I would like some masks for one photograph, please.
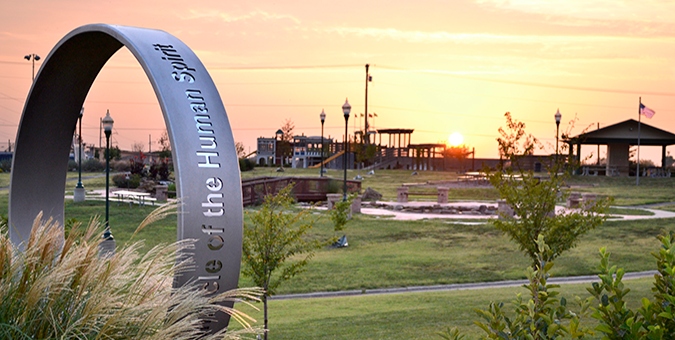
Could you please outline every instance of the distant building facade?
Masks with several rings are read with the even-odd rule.
[[[275,160],[277,153],[277,139],[272,137],[258,137],[257,141],[256,164],[260,166],[267,166],[276,164]]]
[[[294,136],[292,148],[293,148],[292,160],[291,164],[293,168],[307,168],[321,163],[322,159],[322,138],[319,136],[306,136],[303,135],[299,136]],[[330,157],[330,146],[334,140],[324,137],[323,142],[325,146],[323,159]]]

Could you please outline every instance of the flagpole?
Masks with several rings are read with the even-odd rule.
[[[640,136],[641,116],[641,112],[640,108],[642,107],[641,101],[641,97],[639,97],[638,116],[638,134],[637,143],[638,141],[637,148],[637,163],[636,182],[636,186],[639,186],[640,168]]]

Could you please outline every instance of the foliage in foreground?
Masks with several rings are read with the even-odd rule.
[[[475,310],[482,320],[474,322],[485,332],[485,339],[552,339],[565,338],[580,339],[590,332],[580,325],[580,316],[586,313],[591,301],[577,298],[579,308],[577,312],[572,311],[568,306],[567,300],[563,297],[559,297],[559,285],[547,283],[549,272],[555,263],[548,260],[551,256],[552,251],[545,243],[541,235],[536,241],[539,249],[537,256],[539,262],[535,268],[528,267],[527,274],[529,283],[523,287],[528,290],[529,299],[525,300],[519,293],[513,303],[515,316],[510,317],[505,311],[503,303],[492,302],[487,310]],[[454,329],[454,333],[447,334],[445,338],[459,339],[460,334]]]
[[[604,248],[600,249],[601,261],[600,283],[593,283],[592,287],[587,289],[597,301],[598,306],[592,316],[600,321],[600,325],[595,329],[604,334],[603,339],[675,339],[675,245],[673,241],[673,232],[659,237],[661,244],[659,251],[652,254],[656,259],[658,273],[654,275],[655,282],[652,290],[654,294],[652,299],[642,298],[642,306],[636,311],[629,309],[624,299],[631,289],[624,288],[622,281],[624,274],[624,270],[615,266],[610,266],[609,259],[610,253]]]
[[[63,228],[50,220],[44,223],[38,215],[23,252],[13,247],[6,232],[0,233],[0,339],[236,339],[257,332],[248,325],[252,320],[242,313],[219,305],[224,302],[258,300],[259,290],[249,289],[227,292],[217,296],[207,296],[205,291],[189,286],[172,288],[174,274],[184,272],[192,266],[188,260],[176,261],[178,252],[190,250],[193,245],[186,241],[153,248],[144,255],[139,254],[139,242],[119,249],[113,256],[99,257],[102,227],[93,221],[86,229],[75,223],[64,240]],[[241,331],[206,335],[200,329],[200,319],[218,310],[226,312],[245,327]]]
[[[570,310],[564,297],[558,298],[559,293],[553,289],[559,285],[547,284],[548,272],[554,263],[546,260],[546,253],[551,251],[540,236],[537,242],[539,246],[539,265],[534,269],[528,268],[529,284],[524,285],[529,294],[529,299],[525,301],[519,293],[513,304],[514,308],[513,312],[507,312],[503,303],[492,302],[487,310],[475,310],[482,320],[474,322],[486,333],[483,339],[582,339],[589,335],[602,335],[602,340],[616,340],[635,339],[658,340],[675,339],[675,253],[674,232],[659,237],[661,244],[659,251],[652,254],[656,259],[658,273],[654,275],[653,299],[642,297],[640,309],[634,310],[629,309],[624,298],[631,290],[624,287],[622,280],[625,273],[623,269],[610,265],[609,258],[610,254],[604,247],[600,251],[601,261],[599,278],[601,282],[595,282],[587,289],[592,297],[585,299],[576,298],[580,310],[575,313]],[[591,316],[599,322],[594,332],[581,325],[581,317],[587,315],[589,310],[593,312]],[[449,328],[439,334],[442,338],[456,340],[465,338],[456,328]]]

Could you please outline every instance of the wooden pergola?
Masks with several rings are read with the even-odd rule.
[[[629,172],[629,150],[630,146],[638,145],[638,120],[630,119],[625,121],[599,129],[572,137],[563,141],[569,145],[570,155],[573,156],[573,147],[576,146],[575,156],[578,163],[580,161],[581,145],[607,145],[607,157],[606,172],[608,175],[611,173],[623,176],[628,176]],[[661,168],[665,167],[666,147],[675,144],[675,134],[657,128],[641,122],[639,128],[639,146],[662,146],[661,159]]]
[[[382,135],[387,134],[389,141],[387,147],[397,151],[397,157],[408,156],[402,154],[402,150],[407,150],[409,144],[411,140],[411,135],[415,129],[402,129],[398,128],[396,129],[378,129],[377,131],[379,135],[380,140],[379,141],[380,147],[382,144]]]

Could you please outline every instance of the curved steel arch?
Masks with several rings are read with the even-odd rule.
[[[214,294],[237,287],[240,267],[243,219],[240,176],[233,138],[226,112],[216,87],[204,66],[190,48],[174,36],[162,31],[140,28],[99,24],[80,27],[67,34],[54,48],[44,61],[28,96],[17,134],[11,179],[9,210],[10,236],[13,243],[19,245],[28,237],[35,217],[41,212],[63,223],[65,182],[70,145],[80,110],[93,82],[104,65],[116,51],[125,46],[131,51],[143,68],[151,83],[161,106],[171,143],[178,195],[184,203],[179,206],[177,233],[177,239],[197,239],[194,253],[195,271],[175,278],[176,285],[194,282]],[[216,322],[204,322],[205,330],[212,332],[227,327],[228,319],[223,312],[215,316]]]

